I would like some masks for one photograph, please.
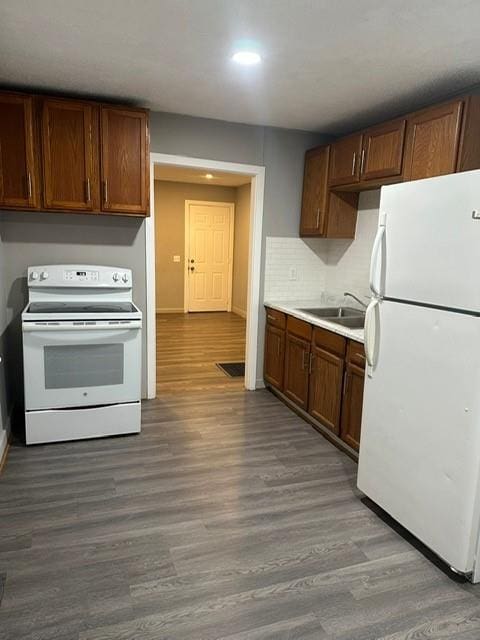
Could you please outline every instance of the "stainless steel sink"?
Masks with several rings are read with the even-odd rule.
[[[328,318],[329,321],[335,324],[354,329],[359,329],[364,328],[365,320],[365,315],[358,315],[354,316],[339,318]]]
[[[333,318],[345,318],[355,316],[363,316],[362,310],[357,309],[349,307],[324,307],[320,308],[302,308],[298,310],[322,318],[330,319]]]

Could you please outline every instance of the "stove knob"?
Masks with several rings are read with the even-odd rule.
[[[31,280],[38,280],[39,275],[38,274],[38,273],[34,271],[35,272],[31,272],[30,276]]]
[[[118,282],[119,278],[119,274],[114,272],[112,277],[114,282]]]
[[[128,281],[128,274],[124,273],[122,277],[122,281],[125,283],[129,282]]]
[[[40,276],[41,281],[42,280],[44,280],[48,279],[49,274],[47,273],[49,272],[43,271]]]

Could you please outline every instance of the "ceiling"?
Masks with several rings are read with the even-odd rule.
[[[160,180],[187,183],[204,184],[211,186],[226,186],[235,187],[250,183],[252,177],[244,175],[222,172],[179,167],[167,165],[154,165],[154,176],[155,180]],[[207,173],[214,176],[210,179],[206,178]]]
[[[472,0],[236,0],[0,0],[0,84],[86,94],[107,99],[129,100],[156,110],[241,122],[338,133],[428,103],[480,81],[480,1]],[[262,65],[243,69],[230,60],[236,44],[245,37],[256,42],[263,57]]]

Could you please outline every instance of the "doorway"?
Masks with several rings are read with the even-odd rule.
[[[146,319],[147,341],[148,397],[156,397],[157,352],[161,353],[161,347],[157,350],[156,311],[165,312],[163,330],[167,324],[175,331],[170,338],[190,330],[195,321],[200,334],[208,337],[202,343],[207,344],[210,335],[212,348],[225,349],[218,357],[225,355],[227,360],[238,358],[242,322],[244,329],[243,337],[245,368],[245,379],[241,384],[248,389],[256,389],[256,371],[260,275],[261,235],[263,211],[264,167],[156,154],[151,154],[151,211],[155,211],[158,190],[155,186],[155,169],[172,170],[191,169],[204,180],[207,173],[213,176],[210,180],[210,185],[218,174],[228,174],[230,178],[249,183],[248,201],[249,209],[247,218],[248,226],[243,246],[237,254],[241,256],[243,264],[239,266],[237,261],[233,266],[233,279],[235,283],[235,268],[243,268],[245,272],[245,289],[236,295],[234,283],[227,312],[188,311],[185,294],[186,284],[181,288],[184,295],[181,309],[177,299],[165,297],[163,307],[157,308],[158,298],[155,294],[156,287],[155,274],[156,244],[173,248],[167,237],[159,238],[155,228],[155,216],[151,215],[146,222],[147,288],[147,310]],[[187,251],[170,252],[168,259],[160,273],[160,278],[168,281],[177,295],[180,288],[172,272],[173,265],[184,264],[183,279],[187,276],[188,260]],[[217,283],[224,278],[215,274],[217,290],[213,295],[214,299],[224,288]],[[235,232],[238,226],[233,206],[233,242],[235,255]],[[157,340],[163,344],[169,338],[160,332]],[[221,201],[225,204],[232,202],[232,198],[225,198]],[[184,200],[198,200],[201,198],[191,197]],[[202,197],[202,203],[211,201]],[[185,211],[189,205],[185,202]]]

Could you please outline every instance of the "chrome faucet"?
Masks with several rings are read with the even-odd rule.
[[[344,292],[344,297],[350,297],[354,299],[356,301],[365,309],[366,309],[368,305],[363,302],[357,296],[350,292]]]

